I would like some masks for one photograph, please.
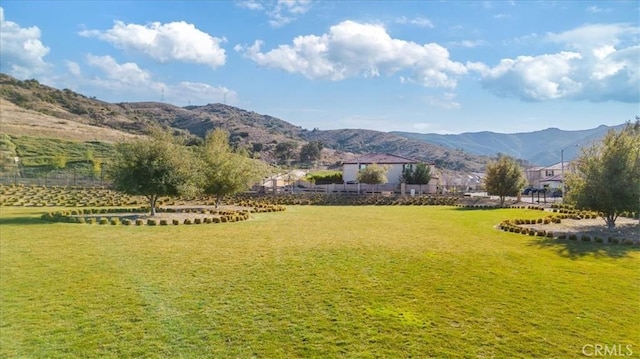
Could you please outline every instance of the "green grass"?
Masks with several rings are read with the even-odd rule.
[[[22,136],[12,136],[11,139],[15,145],[17,154],[20,158],[23,166],[37,166],[46,164],[48,160],[62,154],[71,162],[85,161],[87,152],[91,151],[94,157],[103,159],[112,157],[115,152],[113,144],[101,142],[84,142],[72,141],[50,138]]]
[[[343,207],[292,206],[286,212],[257,214],[249,221],[216,225],[148,227],[50,223],[38,221],[41,210],[24,208],[0,208],[0,357],[262,357],[266,358],[289,357],[509,357],[579,357],[584,344],[631,345],[635,355],[640,354],[640,271],[640,252],[637,246],[605,246],[592,243],[559,242],[498,231],[492,227],[505,218],[539,218],[539,210],[463,210],[451,207],[381,206]]]

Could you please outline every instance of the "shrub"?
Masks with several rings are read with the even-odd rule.
[[[173,225],[179,225],[180,223],[181,222],[177,219],[173,219],[172,221]]]
[[[120,222],[118,218],[111,218],[110,221],[111,225],[118,225]]]
[[[147,225],[152,226],[158,225],[156,224],[158,223],[156,219],[147,219]]]
[[[187,218],[186,219],[185,218],[183,222],[185,225],[189,225],[192,224],[192,220]]]
[[[194,220],[194,224],[201,224],[202,222],[201,218],[195,218]]]
[[[166,219],[161,219],[159,223],[161,225],[168,225],[168,220]]]
[[[590,236],[586,235],[582,235],[581,240],[585,242],[590,242],[591,240]]]
[[[136,226],[140,226],[144,224],[144,221],[141,219],[136,219],[135,222]]]
[[[573,241],[577,240],[577,236],[576,234],[572,234],[570,235],[569,235],[568,239],[571,240],[575,240]]]
[[[205,218],[204,219],[204,223],[208,224],[212,223],[212,219],[213,218],[207,217]]]
[[[125,225],[131,225],[132,223],[132,221],[131,220],[127,218],[123,218],[122,220],[122,224]]]
[[[103,217],[101,217],[98,222],[98,224],[103,225],[105,225],[109,223],[108,219]]]

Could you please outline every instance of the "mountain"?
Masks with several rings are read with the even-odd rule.
[[[322,155],[324,164],[336,164],[366,152],[388,152],[435,163],[441,168],[466,171],[481,171],[486,165],[488,158],[383,132],[363,130],[309,131],[278,118],[222,104],[180,107],[164,103],[153,102],[109,103],[65,89],[61,90],[40,84],[37,80],[22,81],[0,73],[0,133],[11,136],[26,136],[36,138],[52,138],[85,142],[101,142],[112,143],[144,134],[148,127],[159,124],[187,137],[190,142],[197,143],[209,131],[215,128],[221,128],[230,132],[230,144],[245,148],[255,156],[270,162],[274,161],[274,150],[277,144],[283,142],[294,142],[299,148],[310,141],[321,141],[326,145]]]
[[[494,156],[499,153],[507,154],[513,157],[525,160],[532,164],[545,166],[560,162],[562,154],[565,160],[572,160],[579,152],[579,148],[600,139],[611,129],[617,130],[622,128],[624,124],[611,127],[603,125],[596,128],[585,130],[569,131],[552,128],[533,132],[509,134],[490,132],[486,131],[469,133],[443,135],[439,134],[426,134],[406,132],[390,132],[394,134],[406,138],[422,141],[426,143],[437,144],[453,149],[460,149],[477,155]]]
[[[443,146],[405,137],[391,133],[359,129],[342,129],[338,130],[327,130],[323,131],[317,130],[310,131],[303,134],[308,141],[320,141],[329,147],[346,152],[359,153],[379,152],[396,154],[435,164],[439,168],[444,168],[459,171],[465,171],[478,172],[483,171],[490,158],[485,156],[479,156],[461,150],[448,148]]]

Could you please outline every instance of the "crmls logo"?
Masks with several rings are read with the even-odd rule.
[[[607,356],[608,357],[616,357],[633,356],[632,345],[612,344],[613,345],[601,344],[587,344],[582,347],[582,354],[589,357]]]

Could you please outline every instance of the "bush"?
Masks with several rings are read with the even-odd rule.
[[[168,225],[168,220],[164,219],[161,219],[159,223],[161,225]]]
[[[109,223],[108,219],[103,217],[101,217],[98,222],[98,224],[103,225],[105,225]]]
[[[577,240],[577,236],[576,234],[572,234],[570,235],[569,235],[568,239],[571,240],[575,240],[573,241]]]
[[[195,218],[194,220],[194,224],[201,224],[202,222],[201,218]]]
[[[185,218],[183,222],[185,225],[189,225],[192,224],[192,220],[187,218],[186,219]]]
[[[116,216],[115,218],[111,218],[110,221],[111,225],[118,225],[120,222],[118,218]]]
[[[123,218],[122,220],[122,224],[125,225],[131,225],[132,223],[132,221],[131,220],[127,218]]]
[[[173,219],[172,221],[173,225],[179,225],[180,223],[181,222],[177,219]]]
[[[586,235],[582,235],[581,240],[585,242],[590,242],[591,240],[590,236]]]
[[[147,221],[147,225],[152,226],[156,226],[158,222],[157,221],[156,219],[148,219]]]

